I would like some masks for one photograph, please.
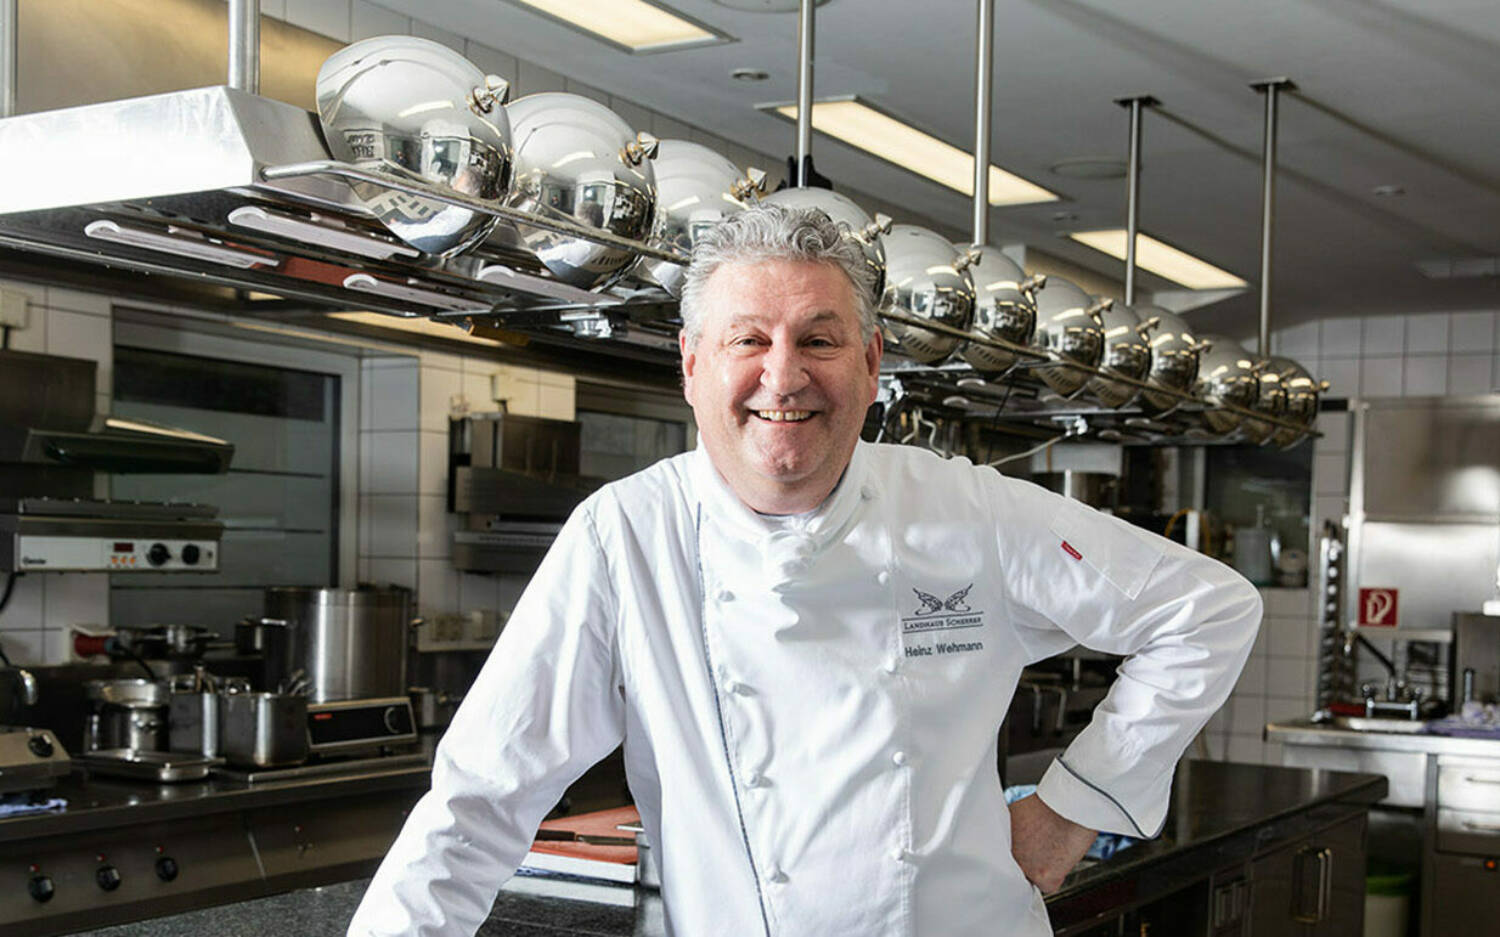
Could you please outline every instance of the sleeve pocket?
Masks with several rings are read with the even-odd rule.
[[[1062,504],[1049,524],[1049,529],[1071,548],[1072,552],[1065,555],[1065,561],[1083,562],[1132,600],[1138,596],[1164,553],[1164,549],[1150,533],[1133,529],[1126,523],[1072,502]]]

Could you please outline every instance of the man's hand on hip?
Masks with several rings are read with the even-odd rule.
[[[1033,795],[1022,798],[1010,806],[1012,853],[1025,876],[1045,893],[1053,892],[1061,886],[1066,876],[1084,855],[1097,836],[1096,832],[1062,817],[1043,802],[1039,796]]]

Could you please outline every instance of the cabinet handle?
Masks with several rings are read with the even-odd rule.
[[[1310,846],[1297,851],[1295,874],[1296,887],[1292,918],[1296,923],[1319,924],[1327,918],[1332,888],[1333,853],[1331,848],[1316,849]],[[1303,864],[1309,858],[1316,859],[1318,864],[1316,872],[1317,880],[1315,904],[1311,911],[1306,910],[1302,890],[1305,879]]]
[[[1467,783],[1483,784],[1494,785],[1500,785],[1500,778],[1475,776],[1476,775],[1465,775],[1463,779]]]
[[[1465,829],[1482,832],[1500,833],[1500,825],[1480,823],[1467,820],[1463,820],[1462,824]]]

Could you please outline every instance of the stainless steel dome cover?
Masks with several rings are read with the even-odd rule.
[[[1219,408],[1226,404],[1247,408],[1253,407],[1258,399],[1260,384],[1256,360],[1233,339],[1220,335],[1203,335],[1199,339],[1210,344],[1201,357],[1199,379],[1195,387],[1195,395],[1209,406],[1201,414],[1209,430],[1226,435],[1242,424],[1242,416]]]
[[[508,206],[541,217],[568,220],[625,238],[644,241],[651,232],[656,202],[656,179],[652,163],[658,141],[647,133],[636,133],[612,110],[585,96],[561,92],[546,92],[526,96],[507,105],[516,149],[516,173],[507,198]],[[637,258],[629,249],[600,245],[580,237],[522,224],[501,227],[497,235],[533,253],[558,280],[582,289],[600,289],[616,281]]]
[[[1255,363],[1258,368],[1259,386],[1257,399],[1252,409],[1261,414],[1276,418],[1284,417],[1288,401],[1288,394],[1282,382],[1282,374],[1265,358],[1257,358]],[[1257,444],[1264,444],[1270,442],[1280,427],[1265,421],[1246,418],[1242,424],[1242,432],[1248,441]]]
[[[1272,356],[1269,366],[1281,376],[1281,386],[1286,394],[1286,407],[1283,415],[1284,419],[1297,423],[1309,429],[1313,428],[1319,409],[1319,399],[1324,386],[1296,361],[1287,357]],[[1279,426],[1271,438],[1270,443],[1281,448],[1289,448],[1307,437],[1307,433]]]
[[[845,227],[847,236],[856,241],[862,248],[873,277],[873,297],[877,304],[884,293],[887,261],[881,235],[891,230],[891,220],[882,214],[873,219],[853,201],[829,189],[789,187],[772,193],[760,201],[766,204],[774,204],[793,209],[817,208],[827,214],[832,221]]]
[[[968,330],[972,321],[975,302],[974,288],[966,269],[972,261],[972,255],[959,251],[946,238],[926,228],[903,224],[894,226],[883,238],[886,254],[886,286],[879,305],[882,310],[890,310],[912,318],[935,322],[960,330]],[[935,364],[952,353],[961,341],[958,337],[882,318],[881,326],[886,342],[886,350],[925,364]]]
[[[1102,360],[1104,349],[1104,333],[1099,321],[1100,304],[1096,304],[1084,291],[1069,281],[1053,276],[1048,279],[1046,288],[1036,294],[1037,320],[1034,347],[1090,368],[1097,368]],[[1085,387],[1092,375],[1086,371],[1063,365],[1048,365],[1036,369],[1037,376],[1052,390],[1065,397],[1073,395]]]
[[[764,173],[754,169],[747,175],[722,155],[706,146],[682,140],[666,139],[660,141],[654,163],[657,191],[655,220],[649,244],[689,254],[700,232],[747,208],[743,199],[764,182]],[[642,256],[635,269],[636,274],[662,287],[675,296],[679,295],[685,271],[682,265]]]
[[[498,200],[505,195],[512,172],[511,128],[503,104],[509,86],[504,79],[486,75],[458,53],[438,43],[412,36],[383,36],[358,41],[334,53],[321,65],[316,82],[317,109],[332,155],[365,169],[429,183],[480,199]],[[438,256],[456,253],[480,241],[496,223],[493,217],[366,183],[352,183],[353,190],[374,216],[398,237],[418,250]]]
[[[1100,320],[1104,333],[1104,351],[1100,365],[1102,371],[1119,375],[1137,381],[1144,381],[1151,368],[1152,356],[1148,338],[1149,333],[1160,321],[1150,318],[1143,320],[1130,306],[1112,302],[1100,312]],[[1125,407],[1134,401],[1141,392],[1141,388],[1128,383],[1095,375],[1087,382],[1088,393],[1104,405],[1113,408]]]
[[[1151,367],[1146,378],[1147,384],[1182,394],[1190,394],[1198,378],[1202,346],[1181,317],[1158,306],[1138,304],[1133,309],[1142,320],[1157,319],[1157,325],[1148,338],[1152,354]],[[1184,401],[1181,397],[1148,388],[1141,393],[1137,403],[1154,415],[1163,415],[1177,408]]]
[[[971,331],[983,337],[1004,340],[1023,347],[1030,344],[1036,328],[1036,292],[1045,286],[1046,278],[1042,276],[1027,277],[1023,269],[994,246],[980,246],[978,259],[967,270],[975,289],[976,299]],[[977,371],[998,374],[1006,371],[1016,363],[1017,355],[1003,349],[965,340],[958,348],[959,356]],[[959,250],[966,250],[969,245],[954,245]]]

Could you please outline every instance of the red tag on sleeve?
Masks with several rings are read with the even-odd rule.
[[[1082,560],[1082,554],[1066,541],[1062,541],[1061,546],[1064,551],[1075,560]]]

